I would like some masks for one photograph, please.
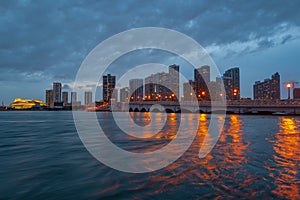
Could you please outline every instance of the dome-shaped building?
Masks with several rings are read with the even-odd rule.
[[[37,109],[39,108],[46,107],[46,105],[43,101],[38,99],[34,100],[23,99],[21,98],[16,98],[10,105],[11,108],[17,110],[33,109],[37,108]]]

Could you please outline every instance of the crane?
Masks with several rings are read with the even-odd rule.
[[[296,81],[289,81],[284,83],[288,90],[288,99],[291,99],[291,89],[294,89],[296,87],[294,86],[300,83]]]

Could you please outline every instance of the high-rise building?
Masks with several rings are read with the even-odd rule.
[[[193,94],[194,96],[197,95],[193,93],[195,93],[194,90],[194,82],[191,80],[189,80],[189,82],[183,84],[183,101],[191,101],[193,98]]]
[[[179,91],[179,65],[172,64],[174,65],[169,66],[169,75],[168,80],[169,78],[168,82],[169,86],[168,86],[171,93],[172,98],[173,97],[177,97],[179,99],[180,96]]]
[[[239,68],[235,67],[237,68],[233,68],[226,71],[223,75],[224,89],[225,87],[226,96],[227,100],[239,100],[240,98],[240,72]]]
[[[162,72],[160,73],[154,74],[154,79],[155,87],[156,99],[164,101],[170,100],[168,99],[170,98],[172,93],[170,89],[170,85],[169,82],[170,78],[170,74],[168,73]]]
[[[216,81],[211,81],[208,83],[209,93],[210,97],[209,97],[211,101],[219,100],[219,92],[218,94],[219,89],[218,86],[219,86]]]
[[[215,90],[216,99],[212,98],[212,100],[220,100],[224,98],[225,96],[226,98],[226,91],[223,90],[225,90],[224,85],[223,78],[221,77],[216,77],[216,83],[215,81],[216,85]]]
[[[113,91],[111,98],[111,100],[115,101],[116,103],[118,100],[118,90],[116,87]]]
[[[120,89],[120,102],[128,102],[129,100],[129,88],[127,87],[123,87],[125,88]]]
[[[46,90],[46,103],[47,107],[48,107],[52,106],[53,102],[53,90]]]
[[[170,73],[161,72],[159,73],[153,74],[145,78],[145,98],[148,100],[170,100],[170,95],[172,98],[172,93],[174,97],[175,99],[175,92],[179,91],[179,85],[177,89],[177,81],[176,80],[170,83]],[[170,72],[172,71],[172,73],[175,77],[179,73],[174,72],[174,68],[169,68]]]
[[[271,78],[272,78],[272,85],[271,98],[274,99],[279,99],[281,98],[280,85],[280,76],[278,72],[274,73],[276,74],[273,74]]]
[[[294,88],[293,93],[293,98],[299,100],[300,98],[300,88]]]
[[[77,100],[77,92],[71,92],[71,101],[72,105],[76,104]]]
[[[62,87],[61,83],[55,82],[53,84],[53,102],[56,103],[60,103],[61,101],[61,91]]]
[[[279,100],[280,98],[280,76],[278,72],[274,74],[273,74],[271,78],[272,79],[266,79],[262,82],[258,81],[257,80],[253,86],[253,95],[254,99],[258,99],[265,100],[267,99],[272,100]]]
[[[62,98],[63,104],[64,106],[68,104],[68,93],[69,92],[66,91],[62,92]]]
[[[85,91],[84,96],[84,104],[87,106],[91,106],[93,102],[92,101],[92,92],[90,91]]]
[[[151,75],[145,78],[145,96],[146,100],[155,100],[156,96],[155,88],[156,84],[154,82],[154,76],[152,73]]]
[[[137,101],[142,100],[144,96],[143,93],[143,79],[132,79],[129,81],[130,95],[130,100],[133,101]]]
[[[194,89],[196,93],[197,98],[200,99],[209,99],[209,95],[208,84],[210,81],[210,66],[205,65],[197,69],[194,69],[194,80],[195,84]]]
[[[116,76],[111,76],[111,74],[107,74],[106,76],[103,76],[103,99],[105,102],[109,102],[112,97],[112,95],[116,85]]]

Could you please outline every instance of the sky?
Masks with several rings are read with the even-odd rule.
[[[276,72],[280,72],[282,85],[288,81],[300,81],[300,1],[263,1],[259,0],[247,1],[202,1],[176,0],[162,1],[156,0],[148,1],[140,0],[113,1],[115,0],[99,1],[89,0],[85,1],[69,0],[49,1],[12,0],[0,2],[0,70],[0,101],[7,105],[17,97],[32,99],[45,99],[45,89],[51,89],[54,81],[62,82],[65,90],[71,90],[77,71],[85,58],[99,43],[116,34],[133,28],[150,27],[161,27],[175,30],[183,33],[194,39],[207,50],[221,72],[233,67],[238,66],[241,72],[241,97],[252,97],[252,87],[255,81],[262,80],[269,77]],[[124,59],[117,63],[125,68],[136,63],[130,63],[131,59]],[[137,54],[135,59],[146,62],[149,55],[143,54]],[[282,88],[282,97],[286,98],[286,90]]]

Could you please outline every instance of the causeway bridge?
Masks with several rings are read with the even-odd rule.
[[[112,110],[117,111],[143,112],[155,111],[159,112],[176,113],[182,112],[199,113],[207,113],[207,114],[220,112],[224,113],[225,110],[229,114],[265,114],[288,115],[300,115],[300,102],[290,101],[286,100],[278,101],[227,101],[226,105],[216,102],[203,101],[195,102],[186,102],[164,101],[144,101],[124,103],[116,102],[112,104]],[[214,105],[212,108],[212,104]]]

